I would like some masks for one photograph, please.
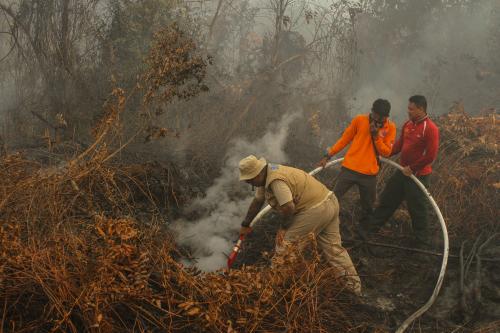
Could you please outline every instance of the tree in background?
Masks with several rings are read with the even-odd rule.
[[[448,111],[449,106],[456,100],[462,100],[471,112],[478,112],[481,108],[495,105],[496,85],[492,82],[499,67],[491,59],[498,58],[490,47],[491,41],[500,39],[500,31],[494,16],[500,5],[497,1],[443,0],[437,1],[432,0],[412,1],[394,0],[388,1],[372,0],[364,3],[354,22],[356,35],[357,50],[356,54],[357,60],[355,82],[353,92],[363,102],[372,98],[374,86],[391,100],[397,101],[416,92],[429,96],[429,112],[439,114]],[[399,103],[394,105],[398,113],[404,113],[405,105]]]
[[[14,81],[17,105],[11,112],[12,126],[20,137],[28,137],[41,128],[49,128],[63,136],[72,136],[75,130],[79,130],[78,125],[88,119],[87,105],[98,103],[92,82],[92,72],[99,50],[96,36],[100,34],[104,26],[96,13],[100,0],[19,0],[8,5],[0,1],[0,10],[6,20],[7,30],[11,37],[9,43],[13,51],[0,65],[4,66],[3,70],[9,80]]]
[[[131,1],[111,0],[19,0],[6,4],[0,0],[0,10],[7,19],[6,29],[10,35],[10,46],[12,51],[0,64],[5,76],[16,88],[16,104],[11,108],[10,119],[12,123],[10,134],[24,141],[35,140],[47,129],[51,130],[46,135],[49,142],[57,136],[59,140],[77,139],[85,141],[93,124],[102,114],[102,105],[114,87],[119,86],[128,90],[137,84],[138,77],[145,68],[144,62],[149,50],[154,33],[174,22],[173,16],[177,8],[176,1],[160,0]],[[135,109],[140,104],[130,101],[129,108]],[[12,131],[13,127],[22,131]],[[181,12],[177,16],[185,15]]]

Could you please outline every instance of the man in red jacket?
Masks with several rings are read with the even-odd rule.
[[[406,200],[412,223],[413,230],[417,241],[421,244],[428,244],[428,202],[424,193],[409,176],[414,175],[427,187],[429,183],[429,178],[432,171],[431,165],[436,158],[439,144],[439,131],[436,125],[427,115],[427,102],[424,96],[416,95],[409,98],[408,110],[409,120],[403,126],[400,136],[392,147],[391,156],[400,153],[400,164],[405,168],[402,172],[398,170],[389,180],[381,196],[380,203],[374,212],[370,220],[370,231],[377,231],[392,215],[402,201]]]

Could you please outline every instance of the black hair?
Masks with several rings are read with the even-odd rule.
[[[382,99],[379,99],[375,100],[372,106],[372,112],[376,113],[381,116],[384,117],[388,117],[390,112],[391,106],[388,100]]]
[[[409,98],[409,102],[410,102],[416,105],[417,107],[422,108],[427,114],[427,101],[425,97],[421,95],[414,95]]]

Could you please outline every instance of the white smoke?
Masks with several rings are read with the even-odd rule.
[[[194,201],[188,210],[192,212],[201,213],[201,217],[195,221],[190,221],[183,219],[174,222],[172,228],[176,233],[179,244],[187,246],[192,250],[196,260],[196,265],[200,270],[211,271],[224,267],[227,259],[226,255],[232,250],[233,243],[237,237],[240,224],[246,214],[253,195],[250,186],[245,183],[239,182],[238,163],[241,159],[251,154],[259,157],[265,157],[267,161],[278,163],[286,163],[287,157],[284,151],[284,147],[289,131],[289,125],[298,115],[285,115],[278,124],[271,124],[263,137],[252,142],[242,139],[236,140],[226,156],[225,165],[221,172],[221,176],[214,180],[213,185],[206,191],[205,196]]]

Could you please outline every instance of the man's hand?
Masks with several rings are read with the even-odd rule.
[[[247,227],[241,226],[239,234],[240,234],[240,237],[244,237],[249,234],[252,230],[252,228],[251,227]]]
[[[413,172],[409,166],[407,166],[403,168],[402,172],[404,175],[409,177],[410,176],[414,173]]]
[[[293,201],[291,201],[277,208],[277,210],[284,218],[288,218],[292,217],[295,213],[295,205]]]
[[[320,162],[316,165],[319,167],[323,167],[324,168],[327,163],[328,163],[329,159],[330,158],[324,157],[319,161]]]

